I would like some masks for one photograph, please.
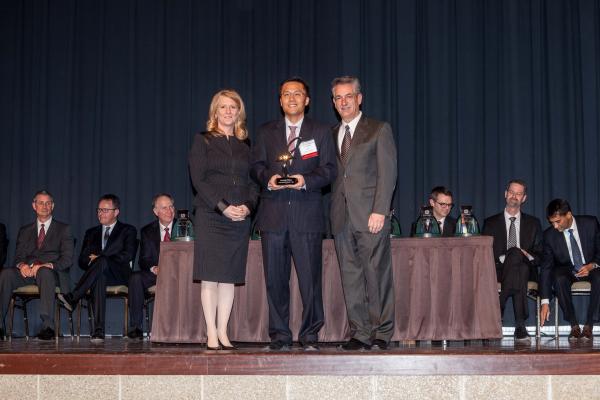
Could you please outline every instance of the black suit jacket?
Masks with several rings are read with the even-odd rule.
[[[140,269],[149,271],[151,267],[158,266],[160,250],[160,242],[161,244],[159,221],[155,220],[142,228],[140,232],[140,250],[139,265]],[[176,224],[176,218],[173,222],[173,226]]]
[[[137,230],[131,225],[117,221],[110,235],[104,250],[102,250],[102,244],[103,226],[99,225],[87,230],[85,234],[79,261],[79,267],[86,271],[90,267],[89,256],[93,254],[100,256],[94,262],[101,258],[103,258],[107,260],[112,271],[122,281],[127,282],[132,268],[130,264],[135,258],[137,251]]]
[[[39,261],[43,263],[52,263],[58,275],[61,292],[66,293],[70,291],[70,279],[69,272],[73,259],[74,244],[70,226],[53,218],[42,245],[40,249],[37,248],[37,221],[20,228],[17,238],[15,257],[15,265],[22,263],[30,264],[35,261]]]
[[[7,238],[6,228],[4,224],[0,223],[0,268],[2,268],[5,264],[7,256],[8,239]]]
[[[550,299],[552,292],[553,277],[552,270],[555,268],[564,268],[570,270],[574,269],[569,253],[564,233],[557,230],[552,227],[550,227],[543,232],[543,255],[541,267],[541,294],[543,299]],[[582,215],[574,217],[576,222],[582,249],[581,250],[586,263],[595,263],[600,265],[600,227],[598,220],[595,216],[586,216]]]
[[[303,142],[314,140],[318,151],[318,156],[303,160],[298,149],[294,153],[294,158],[289,170],[289,175],[298,174],[303,175],[306,185],[306,190],[287,189],[272,191],[267,190],[269,179],[276,174],[281,174],[281,163],[277,161],[278,156],[287,151],[285,119],[270,122],[260,127],[252,153],[251,175],[261,187],[261,194],[256,223],[257,228],[263,231],[279,232],[291,229],[302,232],[325,232],[324,212],[322,201],[322,188],[330,184],[335,179],[337,171],[336,160],[336,153],[332,137],[328,126],[304,117],[299,135]]]
[[[443,232],[441,232],[441,237],[453,237],[455,234],[456,225],[457,219],[449,215],[445,218],[443,228]],[[416,221],[412,223],[411,228],[411,236],[415,236],[416,234]]]
[[[531,261],[525,258],[527,263],[532,266],[538,266],[541,260],[542,250],[542,237],[541,224],[539,219],[533,216],[521,212],[519,239],[520,248],[528,252],[534,259]],[[497,266],[501,266],[500,256],[505,255],[507,250],[507,228],[504,216],[504,212],[485,218],[482,234],[484,235],[493,236],[494,240],[493,245],[493,250],[495,262]]]

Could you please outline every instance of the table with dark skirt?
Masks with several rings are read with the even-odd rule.
[[[401,238],[392,240],[392,249],[395,309],[395,326],[392,340],[464,340],[502,338],[502,330],[495,269],[492,250],[493,237],[474,236],[463,238]],[[206,343],[206,330],[200,299],[200,283],[192,280],[194,249],[193,242],[162,242],[153,317],[151,341],[165,343]],[[229,325],[229,339],[238,342],[269,342],[268,329],[268,310],[260,241],[250,241],[245,285],[236,286],[234,304]],[[319,342],[341,342],[349,339],[349,329],[339,268],[333,241],[323,240],[323,295],[325,323],[319,334]],[[295,341],[300,327],[302,307],[295,272],[292,267],[291,280],[290,323]]]

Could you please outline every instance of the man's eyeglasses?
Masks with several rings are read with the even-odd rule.
[[[116,208],[97,208],[97,213],[100,213],[105,214],[110,212],[116,210]]]
[[[446,207],[451,208],[453,207],[453,203],[449,203],[437,202],[436,200],[436,203],[440,206],[444,208]]]

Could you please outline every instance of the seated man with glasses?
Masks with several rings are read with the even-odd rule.
[[[88,229],[85,234],[79,259],[79,267],[85,271],[73,291],[64,295],[59,294],[58,298],[68,310],[73,310],[80,299],[90,290],[94,317],[94,329],[91,333],[91,342],[100,342],[104,341],[105,325],[106,285],[127,285],[131,273],[132,263],[137,251],[136,227],[117,221],[120,211],[120,200],[115,194],[105,194],[99,200],[96,211],[100,225]]]
[[[505,191],[505,199],[506,205],[504,211],[500,213],[487,218],[484,222],[482,234],[494,237],[493,250],[496,266],[497,278],[501,285],[499,298],[502,314],[508,297],[512,297],[515,320],[515,329],[514,336],[517,341],[529,342],[530,338],[525,327],[525,321],[528,317],[527,298],[527,280],[537,281],[537,266],[539,265],[542,253],[542,241],[541,224],[538,218],[521,212],[521,208],[527,198],[527,187],[524,181],[516,179],[509,182]]]
[[[62,291],[68,291],[70,284],[69,271],[72,264],[73,249],[74,245],[70,226],[53,218],[54,201],[52,195],[48,192],[43,190],[36,193],[33,198],[32,207],[36,215],[36,221],[20,228],[17,238],[15,257],[15,268],[6,268],[0,275],[0,315],[3,321],[7,312],[13,290],[22,286],[34,284],[39,287],[40,297],[39,311],[43,326],[37,336],[41,340],[51,340],[55,337],[54,324],[55,287],[59,286]],[[0,328],[0,338],[4,338],[4,334]]]
[[[453,196],[450,190],[443,186],[437,186],[432,189],[430,194],[429,203],[433,209],[433,214],[437,221],[440,227],[441,236],[446,237],[454,236],[457,219],[449,215],[453,206]],[[416,222],[413,222],[411,229],[411,236],[415,236],[416,232]]]

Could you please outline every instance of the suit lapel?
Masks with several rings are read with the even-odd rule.
[[[588,252],[585,250],[592,248],[591,244],[588,240],[591,235],[588,235],[587,229],[587,225],[584,223],[578,222],[578,226],[579,236],[581,244],[581,252],[585,259],[586,264],[587,263],[591,262]],[[581,221],[581,218],[578,220]]]
[[[29,234],[29,239],[28,239],[33,246],[34,251],[37,251],[37,236],[38,238],[37,231],[37,221],[35,222],[29,226],[27,233],[28,236]]]
[[[277,123],[275,132],[273,132],[274,136],[273,140],[274,140],[276,151],[278,155],[287,149],[287,133],[286,129],[285,120],[281,120]]]
[[[532,226],[529,226],[531,225],[527,223],[527,218],[522,212],[521,216],[520,227],[520,233],[519,237],[520,243],[521,248],[526,248],[530,241],[529,239],[531,236],[531,230]]]
[[[558,252],[563,255],[563,258],[565,258],[571,263],[571,259],[567,245],[565,236],[563,232],[559,232],[558,230],[555,230],[555,237],[557,242]]]
[[[499,231],[498,234],[501,253],[504,253],[507,249],[507,232],[508,228],[506,224],[506,221],[504,217],[504,213],[500,213],[502,214],[499,214],[498,227]]]
[[[153,225],[153,228],[151,234],[151,239],[156,246],[156,248],[160,248],[161,236],[160,224],[158,220],[157,219]]]
[[[351,145],[348,153],[347,162],[351,159],[356,147],[363,142],[367,141],[369,134],[368,125],[368,121],[366,117],[362,115],[359,120],[352,137]]]
[[[340,152],[339,134],[339,130],[341,125],[341,123],[339,123],[334,127],[332,132],[335,145],[336,155],[339,161],[341,155]]]
[[[110,234],[105,247],[104,250],[105,251],[108,249],[120,232],[122,228],[122,225],[118,220],[110,233]],[[101,241],[102,241],[104,233],[103,231],[103,227],[101,227]]]

